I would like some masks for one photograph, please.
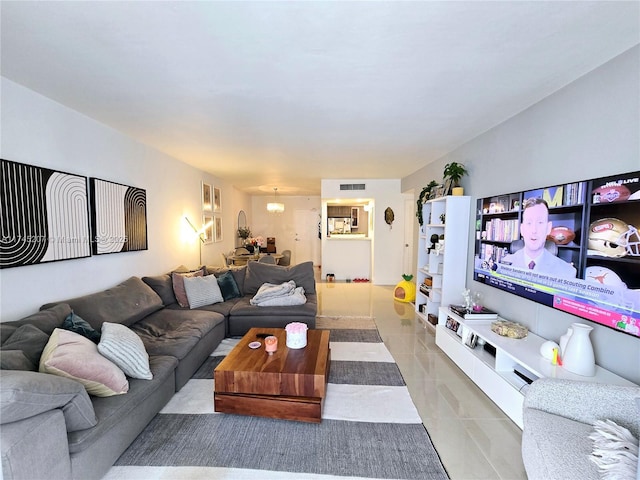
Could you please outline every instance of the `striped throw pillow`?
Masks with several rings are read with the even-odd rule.
[[[101,331],[101,338],[97,348],[100,354],[110,360],[115,364],[128,376],[134,378],[150,380],[153,376],[149,364],[149,357],[142,341],[138,335],[124,325],[108,322],[104,322]]]
[[[210,276],[198,277],[184,278],[184,285],[189,303],[191,309],[224,301],[217,279],[214,275],[208,275]]]

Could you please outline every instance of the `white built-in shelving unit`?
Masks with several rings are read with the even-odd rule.
[[[611,384],[633,386],[631,382],[603,368],[596,366],[596,374],[590,378],[572,373],[558,365],[554,365],[540,354],[540,347],[547,340],[530,332],[525,338],[517,339],[501,336],[491,331],[491,323],[496,320],[486,320],[464,319],[449,310],[448,305],[440,307],[436,335],[436,344],[475,384],[522,429],[523,402],[528,383],[514,371],[518,370],[531,380],[545,377]],[[473,348],[466,346],[462,339],[471,334],[475,334],[478,338]],[[459,323],[456,332],[446,326],[449,317]],[[493,349],[485,349],[483,344],[489,344]]]
[[[469,232],[470,196],[446,196],[428,201],[423,205],[423,224],[420,228],[417,259],[416,297],[415,306],[417,316],[428,325],[433,324],[429,320],[429,315],[436,322],[440,305],[447,306],[451,303],[461,303],[466,281],[467,259]],[[435,250],[430,249],[432,235],[444,236],[444,251],[438,254]],[[425,285],[425,278],[430,285],[421,289],[421,285]]]

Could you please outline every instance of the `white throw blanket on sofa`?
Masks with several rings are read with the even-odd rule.
[[[280,284],[264,283],[259,289],[254,297],[250,301],[251,305],[262,306],[289,306],[305,304],[307,300],[302,287],[296,287],[295,281],[291,280]]]

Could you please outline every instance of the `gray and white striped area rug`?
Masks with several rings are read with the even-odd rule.
[[[376,329],[340,329],[331,330],[331,366],[322,422],[317,424],[215,413],[213,408],[211,371],[237,341],[226,339],[194,376],[154,419],[105,476],[105,480],[140,479],[236,479],[311,480],[379,478],[390,479],[449,479],[412,401],[395,361],[382,342]]]

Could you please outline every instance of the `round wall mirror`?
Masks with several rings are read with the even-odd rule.
[[[240,210],[238,216],[238,228],[245,228],[247,225],[246,212],[245,214],[244,210]]]

